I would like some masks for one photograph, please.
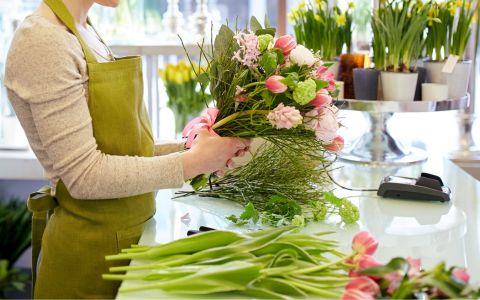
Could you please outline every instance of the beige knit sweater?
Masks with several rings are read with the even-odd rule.
[[[107,155],[99,151],[93,134],[91,118],[88,109],[86,92],[88,81],[86,62],[80,45],[77,39],[63,27],[52,23],[44,17],[37,15],[30,15],[21,25],[15,35],[7,58],[5,82],[10,100],[26,134],[30,144],[45,171],[45,176],[55,185],[58,180],[62,179],[72,196],[79,199],[104,199],[131,196],[165,188],[179,187],[184,183],[182,160],[180,153],[167,154],[180,150],[182,146],[178,144],[156,145],[156,156],[151,158]],[[98,56],[99,61],[106,61]]]

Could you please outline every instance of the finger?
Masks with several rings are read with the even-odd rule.
[[[230,169],[232,169],[234,166],[235,165],[232,159],[229,159],[226,164],[226,167]]]
[[[236,157],[241,157],[245,156],[245,150],[239,150],[238,152],[237,150]]]
[[[243,140],[246,146],[247,144],[247,146],[251,145],[252,141],[252,139],[250,138],[243,138]]]
[[[219,177],[223,177],[225,175],[225,171],[223,170],[219,170],[215,172],[215,175]]]

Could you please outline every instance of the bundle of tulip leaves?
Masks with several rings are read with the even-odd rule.
[[[303,234],[298,232],[299,227],[288,226],[284,227],[244,233],[218,230],[201,233],[165,244],[154,246],[133,245],[119,254],[105,257],[109,260],[125,260],[132,259],[141,260],[144,264],[109,268],[111,273],[134,271],[127,274],[103,274],[105,280],[132,280],[137,282],[133,286],[120,288],[119,292],[128,292],[146,290],[161,290],[165,292],[184,295],[219,295],[227,297],[227,293],[256,298],[279,299],[304,298],[332,298],[372,300],[376,298],[405,299],[420,298],[479,298],[480,291],[469,284],[469,276],[465,269],[452,267],[446,270],[444,262],[429,270],[422,270],[419,259],[396,257],[384,265],[375,260],[372,256],[379,244],[371,234],[365,231],[357,233],[352,239],[352,253],[348,255],[339,252],[336,241],[323,237],[330,232],[321,232],[313,234]]]

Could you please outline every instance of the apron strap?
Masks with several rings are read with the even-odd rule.
[[[83,51],[86,59],[87,63],[96,63],[97,61],[95,57],[86,43],[83,39],[76,26],[75,21],[68,9],[65,5],[62,0],[44,0],[44,2],[62,22],[76,37],[81,45]]]
[[[36,281],[38,260],[40,253],[43,234],[46,227],[47,222],[53,211],[58,205],[57,201],[51,194],[51,188],[48,186],[44,186],[36,192],[30,194],[27,201],[27,205],[32,214],[32,296],[35,289],[35,285]]]

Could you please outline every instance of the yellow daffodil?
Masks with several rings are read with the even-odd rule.
[[[449,11],[451,16],[454,16],[456,12],[457,8],[456,6],[452,6],[448,9]]]
[[[305,7],[305,3],[306,2],[302,1],[298,4],[298,8],[300,9],[304,9]]]
[[[320,22],[321,20],[321,19],[320,15],[316,14],[315,13],[314,17],[316,21]]]
[[[355,5],[354,2],[349,2],[348,5],[349,10],[350,9],[354,9]]]
[[[463,5],[463,1],[461,0],[457,0],[456,2],[456,6],[459,7]]]
[[[470,2],[466,2],[465,5],[465,7],[468,11],[471,7],[472,3]]]
[[[347,22],[345,14],[339,14],[341,15],[336,15],[336,22],[337,26],[345,26],[346,24],[346,20]]]

